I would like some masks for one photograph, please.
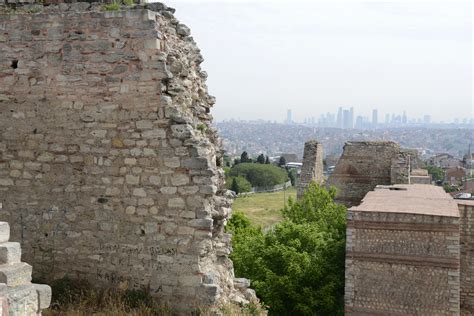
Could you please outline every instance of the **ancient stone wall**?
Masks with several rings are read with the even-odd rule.
[[[309,140],[311,141],[306,142],[304,148],[303,163],[299,181],[297,187],[297,198],[300,198],[303,194],[305,189],[311,182],[315,182],[319,184],[322,184],[324,180],[323,177],[323,149],[321,144],[314,140]]]
[[[403,153],[399,153],[394,157],[392,159],[390,171],[391,175],[391,184],[410,184],[410,155]]]
[[[0,315],[20,316],[37,315],[41,314],[42,310],[49,307],[51,300],[51,289],[48,285],[31,284],[32,272],[32,267],[28,264],[21,261],[21,248],[19,242],[10,242],[10,228],[8,223],[4,222],[0,222]]]
[[[456,200],[459,206],[460,218],[461,263],[461,315],[474,315],[474,236],[474,201],[460,200]]]
[[[198,306],[221,305],[233,297],[241,297],[234,289],[232,263],[228,257],[231,250],[230,237],[223,230],[232,202],[226,194],[223,172],[220,167],[222,153],[216,132],[211,126],[210,108],[216,100],[207,93],[205,82],[207,75],[200,67],[203,59],[187,27],[173,16],[174,10],[158,3],[105,12],[101,4],[79,3],[44,6],[30,5],[13,9],[0,6],[0,202],[4,206],[0,213],[0,219],[10,221],[13,236],[22,243],[25,261],[35,266],[35,274],[42,277],[57,278],[65,276],[88,279],[97,286],[143,287],[179,312],[188,311]]]
[[[387,185],[391,184],[391,171],[392,159],[398,155],[400,151],[400,147],[396,142],[346,142],[343,153],[338,162],[334,171],[328,179],[328,184],[337,187],[337,192],[336,201],[344,204],[350,206],[359,204],[366,193],[374,189],[376,185]]]
[[[361,205],[351,208],[348,212],[346,257],[345,315],[458,315],[460,306],[460,253],[459,214],[455,202],[438,187],[423,185],[406,185],[383,188],[378,188],[373,192],[368,193]]]

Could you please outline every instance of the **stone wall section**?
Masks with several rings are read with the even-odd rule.
[[[391,184],[410,184],[410,174],[411,170],[410,155],[406,153],[398,153],[392,160],[390,169],[391,179]]]
[[[378,185],[391,185],[391,173],[392,159],[397,156],[400,151],[399,145],[395,142],[383,141],[379,142],[347,142],[344,147],[343,153],[338,162],[334,171],[328,179],[328,184],[337,187],[337,192],[336,201],[349,206],[358,205],[365,195],[372,190]]]
[[[458,203],[460,215],[461,261],[461,315],[474,315],[474,233],[474,201],[460,200],[456,200]]]
[[[21,261],[21,248],[19,242],[10,242],[10,228],[8,223],[4,222],[0,222],[0,315],[21,316],[40,315],[42,310],[49,307],[51,300],[51,289],[48,285],[31,284],[32,272],[32,267],[28,264]]]
[[[230,236],[224,233],[224,226],[231,211],[231,198],[225,191],[221,148],[209,111],[216,100],[207,93],[205,81],[207,74],[199,68],[203,58],[187,28],[174,17],[174,10],[158,2],[105,13],[100,3],[77,3],[46,6],[32,5],[12,9],[0,5],[0,201],[5,206],[0,212],[0,219],[9,221],[12,226],[12,235],[22,243],[26,260],[35,266],[35,274],[44,278],[70,277],[87,279],[98,286],[144,287],[162,301],[168,302],[177,312],[188,312],[198,306],[220,306],[231,299],[246,300],[235,288],[232,262],[228,257],[231,250]],[[249,299],[253,297],[250,290],[243,289]]]
[[[372,209],[363,210],[366,199],[357,209],[352,208],[348,212],[346,251],[345,315],[460,315],[460,285],[464,282],[460,273],[460,219],[456,216],[387,212],[381,207],[379,212]],[[386,203],[392,204],[389,198]],[[420,205],[420,210],[425,207]]]
[[[304,148],[303,163],[299,181],[297,187],[297,198],[301,198],[306,188],[311,182],[315,182],[321,185],[324,181],[323,174],[323,149],[322,144],[315,140],[311,140],[306,142]]]

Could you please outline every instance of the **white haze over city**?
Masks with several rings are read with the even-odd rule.
[[[257,119],[282,121],[286,116],[286,109],[292,109],[294,119],[298,121],[328,112],[335,113],[339,106],[355,108],[356,115],[370,116],[372,109],[378,109],[380,121],[386,113],[400,114],[405,110],[409,118],[430,114],[433,120],[449,122],[456,118],[471,118],[473,114],[473,64],[472,60],[473,6],[470,1],[304,1],[221,1],[173,0],[165,3],[175,8],[177,17],[191,28],[192,34],[202,51],[205,61],[202,68],[209,73],[208,84],[210,93],[218,98],[212,113],[217,120],[236,119],[252,120]]]

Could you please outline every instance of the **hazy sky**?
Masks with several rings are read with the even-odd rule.
[[[284,120],[287,109],[292,108],[294,119],[299,120],[329,112],[336,112],[339,106],[354,107],[357,115],[369,116],[373,108],[379,108],[379,121],[383,120],[385,113],[400,113],[405,109],[409,118],[430,114],[435,121],[450,121],[457,117],[473,117],[473,9],[471,1],[452,0],[434,1],[289,1],[265,0],[243,1],[173,0],[164,2],[177,9],[176,15],[182,23],[189,25],[206,61],[202,67],[209,73],[208,84],[210,93],[218,98],[212,113],[217,120],[234,118]]]

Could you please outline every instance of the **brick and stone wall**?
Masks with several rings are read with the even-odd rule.
[[[87,279],[99,286],[146,287],[155,296],[179,311],[188,311],[198,306],[220,305],[232,298],[245,300],[234,288],[232,263],[228,257],[231,250],[229,237],[223,229],[230,212],[231,200],[225,190],[223,172],[221,168],[222,152],[209,112],[215,101],[207,92],[205,82],[207,75],[200,67],[203,58],[187,28],[174,17],[174,11],[159,2],[106,12],[101,4],[77,2],[72,4],[17,6],[15,10],[0,5],[0,199],[3,204],[0,219],[10,222],[13,236],[22,243],[25,261],[35,266],[35,275],[57,279],[64,276]],[[252,293],[244,289],[249,299]]]
[[[346,256],[345,315],[458,315],[460,308],[460,251],[459,214],[456,203],[441,188],[424,185],[398,185],[390,187],[379,187],[374,191],[367,194],[361,205],[351,208],[348,212]]]
[[[4,222],[0,222],[0,315],[21,316],[40,315],[42,310],[49,307],[51,300],[51,289],[48,285],[31,284],[32,272],[32,267],[28,264],[21,261],[21,245],[17,242],[10,242],[10,228],[8,223]]]
[[[460,200],[456,200],[459,206],[460,218],[460,235],[461,257],[461,315],[474,315],[474,236],[474,201]]]
[[[311,182],[315,182],[319,184],[322,184],[324,180],[323,177],[323,151],[322,144],[315,140],[311,140],[306,142],[304,148],[303,163],[299,180],[297,187],[297,198],[300,198],[303,194],[305,189]]]
[[[334,171],[328,179],[328,185],[336,186],[337,190],[336,201],[347,206],[354,206],[359,204],[364,196],[378,185],[403,184],[410,184],[412,178],[411,171],[418,168],[420,164],[417,151],[410,149],[401,149],[397,143],[390,141],[351,142],[346,143],[341,157],[338,162]],[[414,183],[419,183],[430,184],[428,177],[421,177],[413,176]]]
[[[398,155],[400,151],[399,145],[394,142],[382,141],[380,142],[347,142],[344,147],[343,153],[338,162],[334,171],[328,179],[328,184],[337,187],[337,192],[336,201],[344,204],[350,206],[359,204],[366,193],[374,189],[376,185],[387,185],[391,184],[391,171],[392,159]]]

